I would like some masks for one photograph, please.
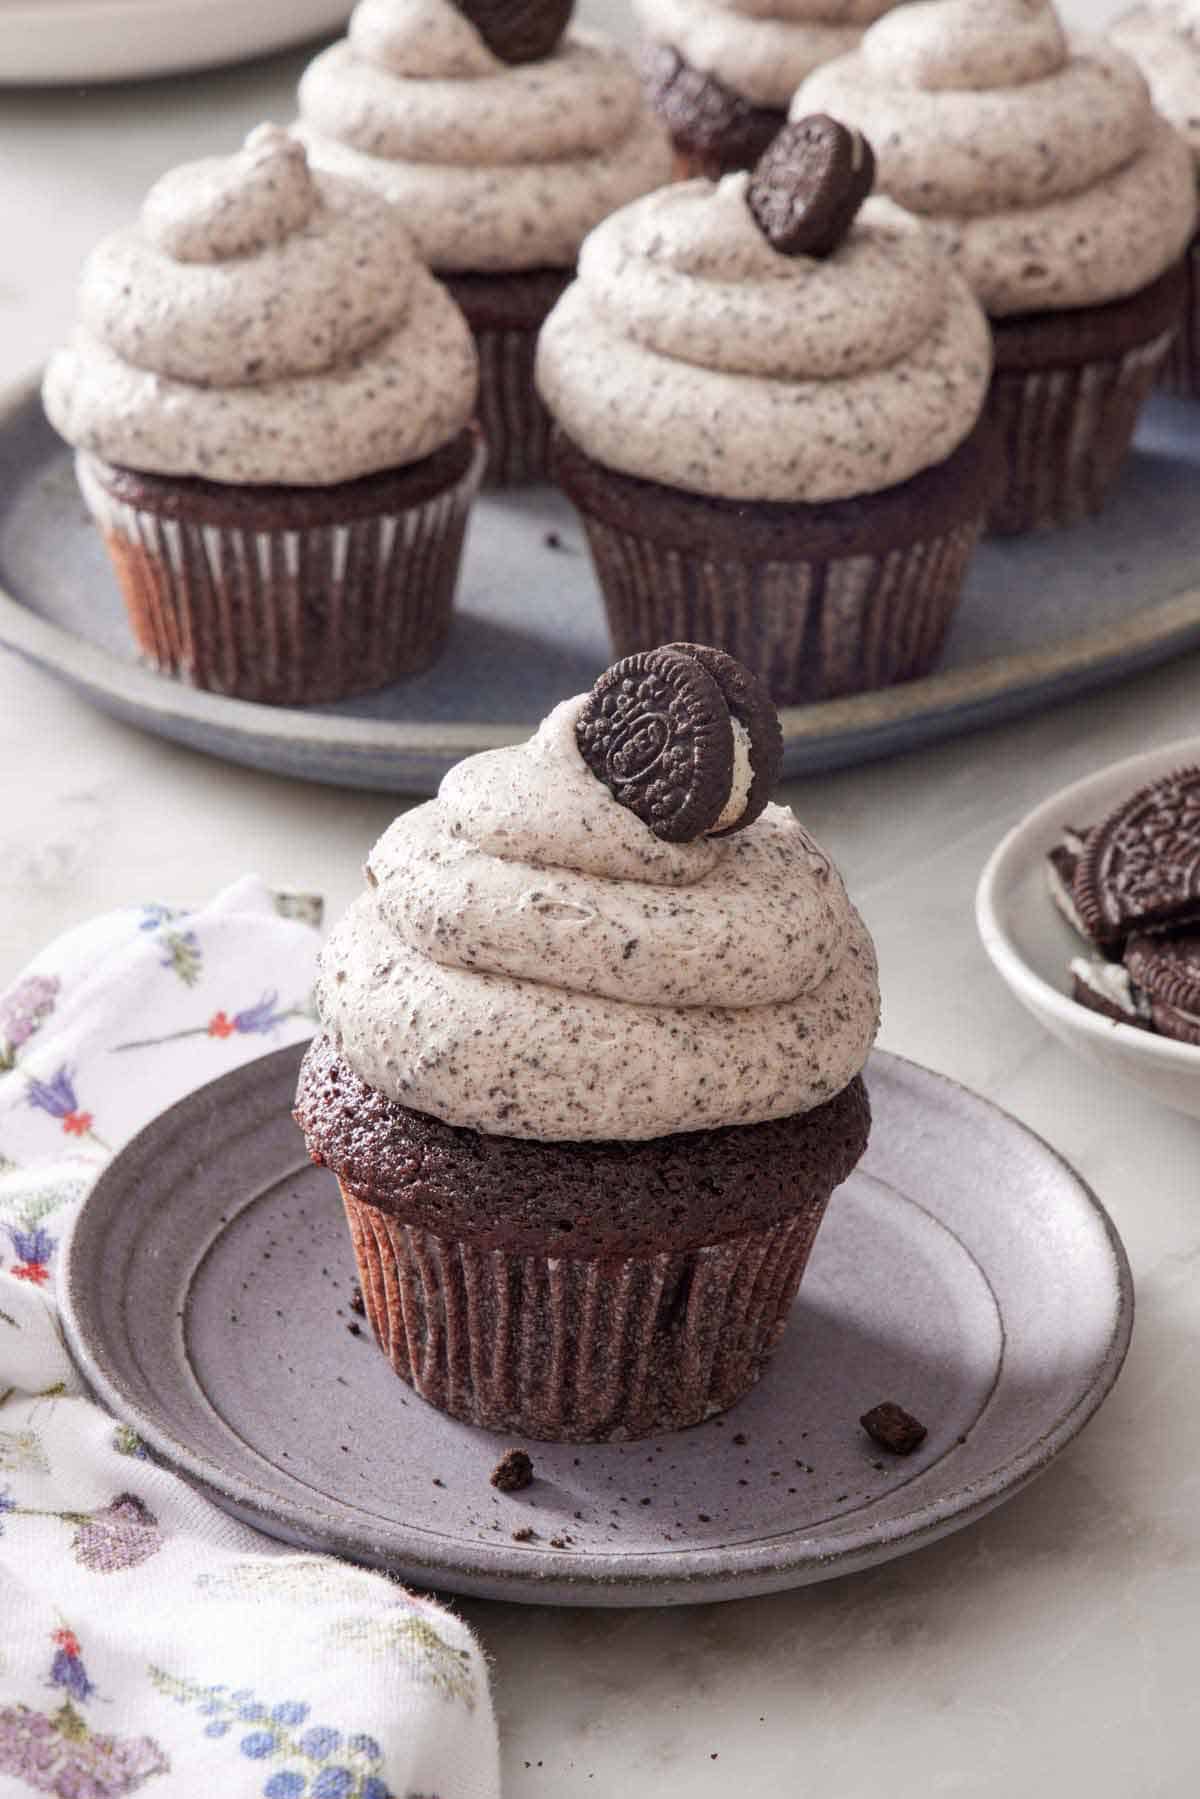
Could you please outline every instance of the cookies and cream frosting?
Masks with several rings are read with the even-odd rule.
[[[822,110],[866,132],[877,152],[879,190],[923,216],[992,315],[1100,304],[1126,296],[1151,283],[1174,262],[1194,228],[1195,198],[1185,144],[1155,111],[1145,81],[1128,55],[1096,38],[1068,39],[1049,0],[920,0],[891,12],[865,34],[858,50],[819,69],[803,84],[792,105],[793,118]]]
[[[225,483],[329,484],[417,461],[454,439],[474,413],[478,366],[471,335],[457,307],[419,261],[400,215],[376,195],[353,183],[309,169],[303,146],[274,126],[253,131],[240,154],[190,164],[164,176],[148,194],[138,223],[103,240],[84,265],[76,335],[49,363],[44,389],[47,414],[67,441],[107,461],[143,472],[199,476]]]
[[[990,334],[978,305],[918,221],[887,200],[869,200],[837,251],[823,259],[781,254],[769,245],[746,204],[747,174],[675,185],[635,202],[596,228],[582,248],[578,278],[545,322],[538,349],[537,380],[543,399],[570,437],[591,456],[617,470],[694,492],[735,499],[823,501],[881,490],[946,458],[968,436],[979,417],[991,370]]]
[[[634,0],[634,10],[649,39],[672,48],[689,66],[714,77],[743,98],[759,106],[785,109],[798,86],[813,69],[856,48],[865,26],[878,19],[896,0]]]
[[[1150,0],[1122,15],[1110,31],[1110,39],[1136,60],[1149,85],[1156,108],[1184,135],[1200,165],[1200,0]]]
[[[671,178],[671,156],[665,133],[646,108],[635,71],[624,53],[597,33],[572,28],[548,58],[511,67],[498,59],[452,0],[360,0],[346,38],[317,57],[300,81],[300,130],[316,163],[368,182],[398,204],[428,263],[439,272],[502,272],[544,267],[571,268],[586,232],[609,212]]]
[[[449,772],[435,800],[399,818],[375,847],[367,866],[368,889],[336,927],[323,954],[317,1001],[325,1030],[356,1075],[401,1104],[486,1134],[549,1140],[640,1140],[681,1131],[747,1124],[810,1110],[832,1098],[861,1071],[877,1028],[879,993],[872,943],[828,858],[785,808],[774,806],[736,835],[675,845],[656,838],[587,768],[574,741],[580,698],[561,703],[527,744],[470,758]]]

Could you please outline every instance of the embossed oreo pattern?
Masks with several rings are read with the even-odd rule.
[[[1183,769],[1139,791],[1090,833],[1076,872],[1073,897],[1087,931],[1097,943],[1117,944],[1133,932],[1163,930],[1200,920],[1200,768]]]

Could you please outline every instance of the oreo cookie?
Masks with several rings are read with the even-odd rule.
[[[746,827],[762,812],[777,778],[782,756],[782,740],[775,710],[757,680],[730,656],[704,646],[678,644],[625,657],[602,675],[582,705],[576,724],[576,739],[583,761],[616,798],[664,841],[685,842]]]
[[[1139,790],[1088,833],[1074,876],[1071,895],[1087,935],[1101,946],[1117,946],[1136,933],[1155,933],[1200,924],[1200,768],[1182,769]]]
[[[761,231],[775,250],[787,256],[826,257],[843,241],[875,182],[875,156],[865,136],[820,113],[785,125],[753,168],[746,192],[747,203]]]
[[[1148,1012],[1152,1027],[1158,1034],[1200,1046],[1200,931],[1191,931],[1168,938],[1140,935],[1133,936],[1126,946],[1124,961],[1133,989]]]
[[[575,0],[455,0],[458,9],[470,21],[494,55],[507,64],[516,65],[544,59],[553,52],[570,22]]]

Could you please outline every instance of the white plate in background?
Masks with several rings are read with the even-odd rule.
[[[235,62],[302,42],[342,26],[350,12],[348,0],[213,0],[0,0],[0,84],[28,85],[107,82],[169,74]]]
[[[1061,839],[1064,827],[1088,828],[1147,783],[1200,761],[1200,737],[1192,737],[1109,766],[1053,794],[1024,819],[1003,839],[983,870],[976,896],[977,925],[987,954],[1014,994],[1052,1034],[1083,1056],[1140,1087],[1164,1103],[1191,1116],[1200,1117],[1200,1048],[1106,1018],[1072,999],[1069,960],[1088,951],[1052,902],[1046,880],[1046,855]]]

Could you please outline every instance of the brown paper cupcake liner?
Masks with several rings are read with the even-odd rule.
[[[356,1255],[368,1320],[394,1369],[423,1399],[460,1420],[489,1429],[543,1440],[600,1441],[636,1438],[696,1423],[728,1408],[758,1380],[783,1331],[827,1202],[813,1203],[775,1225],[683,1251],[573,1258],[480,1247],[441,1238],[368,1204],[339,1181]]]
[[[988,530],[998,534],[1014,534],[1073,526],[1102,509],[1116,485],[1145,402],[1170,353],[1175,326],[1114,356],[1067,367],[997,368],[989,395],[987,413],[1004,448],[1005,485],[988,518]]]
[[[490,487],[508,487],[548,481],[549,477],[549,449],[552,423],[534,385],[534,370],[538,328],[477,329],[474,334],[480,362],[478,415],[489,450],[486,485]]]
[[[1185,309],[1181,326],[1162,365],[1159,382],[1166,390],[1186,398],[1200,399],[1200,235],[1192,241],[1184,259],[1186,282]]]
[[[485,452],[479,443],[452,483],[404,508],[333,522],[319,516],[313,524],[267,530],[226,518],[217,523],[137,503],[113,491],[101,468],[84,453],[75,460],[79,484],[112,557],[137,645],[150,666],[204,689],[234,698],[283,705],[327,701],[380,687],[428,666],[439,653],[449,627],[468,513],[481,476]]]

